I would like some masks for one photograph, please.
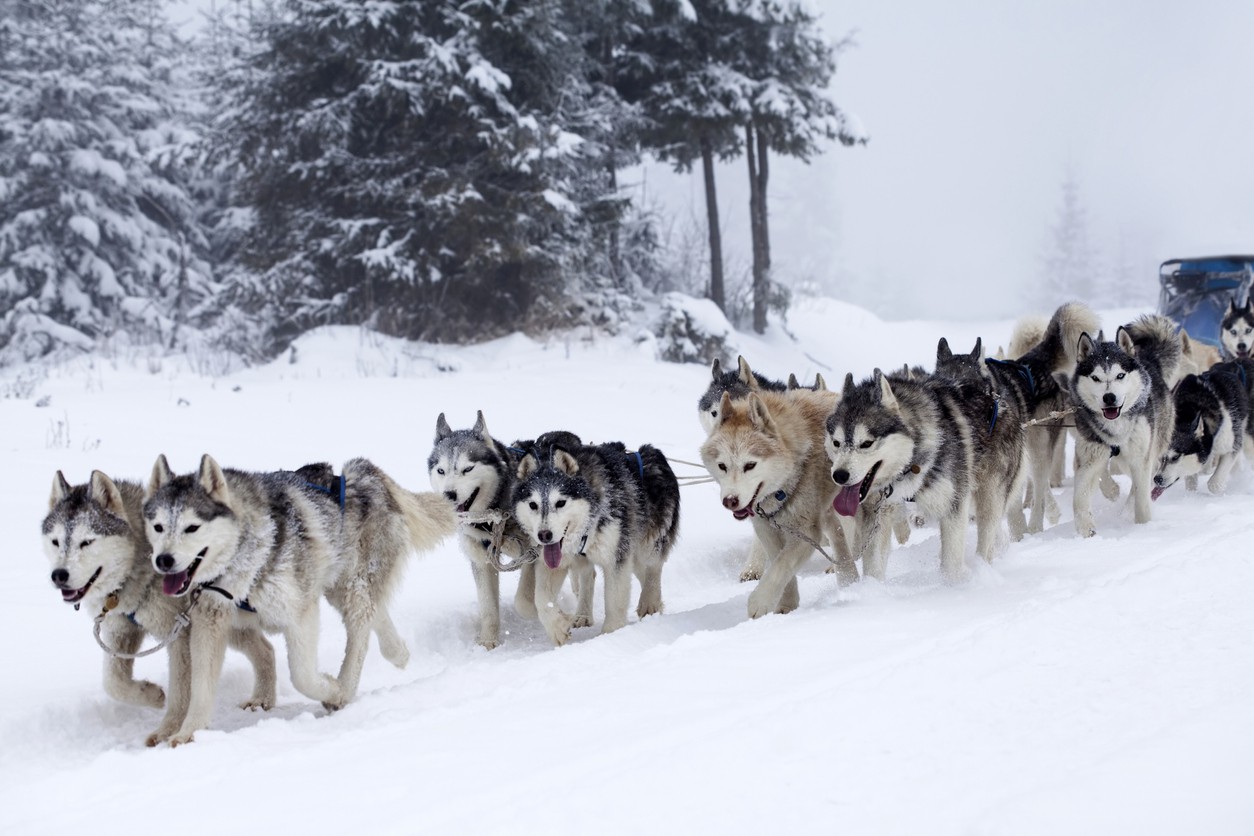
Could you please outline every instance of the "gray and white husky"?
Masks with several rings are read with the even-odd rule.
[[[1152,479],[1170,443],[1174,425],[1174,406],[1165,382],[1179,363],[1180,347],[1174,323],[1159,315],[1145,315],[1129,325],[1119,327],[1114,341],[1106,341],[1100,332],[1095,340],[1087,332],[1079,339],[1076,368],[1070,379],[1070,391],[1075,408],[1076,450],[1076,470],[1073,506],[1076,531],[1085,538],[1097,533],[1092,510],[1092,494],[1112,458],[1118,457],[1121,467],[1131,476],[1134,519],[1137,524],[1150,521]]]
[[[830,466],[830,477],[838,489],[832,506],[840,515],[857,518],[857,553],[862,557],[864,575],[884,579],[889,545],[883,514],[895,504],[912,499],[927,519],[939,522],[942,572],[947,581],[956,581],[965,577],[964,551],[971,492],[974,482],[977,429],[964,409],[964,401],[971,393],[942,381],[889,380],[878,368],[872,377],[855,385],[851,374],[846,377],[841,399],[827,421],[824,442]]]
[[[1247,359],[1251,357],[1251,349],[1254,344],[1254,298],[1247,298],[1244,304],[1239,308],[1234,297],[1221,321],[1220,341],[1224,359]]]
[[[626,625],[633,573],[642,585],[636,614],[642,618],[662,611],[661,573],[679,532],[679,485],[662,451],[648,444],[633,452],[618,442],[595,445],[579,445],[572,450],[560,445],[540,445],[521,459],[511,499],[515,520],[542,554],[536,564],[535,601],[541,623],[556,646],[568,642],[573,625],[590,623],[594,567],[600,567],[604,576],[605,618],[602,632],[611,632]],[[575,590],[579,598],[575,619],[561,611],[556,600],[568,571],[576,572]]]
[[[254,473],[222,468],[207,454],[194,474],[174,476],[164,456],[157,458],[147,489],[143,512],[153,568],[162,575],[162,593],[173,598],[188,598],[190,618],[190,696],[186,716],[176,728],[163,723],[152,742],[186,743],[207,724],[220,671],[228,628],[237,606],[248,606],[264,629],[284,634],[293,685],[302,693],[332,709],[343,706],[355,696],[371,631],[377,634],[382,655],[398,667],[408,662],[408,651],[392,623],[387,609],[408,552],[429,550],[456,527],[453,511],[440,495],[409,493],[366,459],[350,459],[334,482],[288,471]],[[347,635],[345,657],[337,678],[318,672],[319,603],[323,595],[342,615]]]
[[[71,486],[59,470],[54,477],[47,515],[42,522],[43,543],[52,569],[50,578],[65,602],[94,615],[101,623],[100,640],[115,652],[105,654],[104,689],[115,700],[168,711],[180,717],[186,709],[186,680],[171,679],[168,696],[158,684],[133,678],[133,656],[148,635],[162,641],[174,633],[177,618],[185,608],[182,603],[161,594],[162,578],[152,570],[142,511],[144,490],[138,483],[115,481],[97,469],[86,484]],[[239,609],[233,613],[228,643],[242,651],[254,666],[254,691],[242,708],[267,710],[275,703],[275,660],[273,648],[260,630],[254,615]],[[172,673],[185,664],[189,646],[185,631],[167,646]]]
[[[470,561],[476,587],[479,612],[478,644],[490,650],[500,644],[500,573],[491,560],[493,550],[517,560],[527,552],[529,541],[513,518],[510,500],[514,476],[524,450],[517,445],[507,446],[494,439],[488,431],[483,413],[478,411],[475,425],[469,430],[452,430],[443,413],[438,416],[433,449],[427,461],[428,473],[433,490],[443,495],[462,519],[459,525],[462,549]],[[515,608],[523,617],[536,618],[534,598],[534,565],[526,564],[519,569],[520,576],[515,596]]]
[[[1182,477],[1194,477],[1209,472],[1208,488],[1213,494],[1223,493],[1232,470],[1243,450],[1254,455],[1254,439],[1249,422],[1250,387],[1254,380],[1254,360],[1240,360],[1222,363],[1199,375],[1189,374],[1180,381],[1172,393],[1175,410],[1175,427],[1168,449],[1161,459],[1150,497],[1156,499]]]

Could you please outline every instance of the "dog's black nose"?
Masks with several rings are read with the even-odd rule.
[[[1160,487],[1163,486],[1165,480],[1161,474],[1155,476],[1153,480],[1156,485]]]
[[[850,475],[848,471],[843,469],[834,470],[831,475],[833,480],[836,484],[843,485],[848,482]]]
[[[58,586],[65,586],[69,581],[69,574],[67,570],[63,568],[59,568],[52,571],[51,575],[51,579],[54,584]]]
[[[175,564],[175,558],[170,554],[166,553],[157,556],[155,560],[155,565],[158,570],[164,572],[168,572],[172,570]]]
[[[452,502],[457,502],[457,493],[454,491],[445,491],[444,494],[445,498]]]
[[[1248,350],[1248,346],[1246,343],[1242,342],[1237,344],[1237,350],[1240,352],[1244,352]]]
[[[723,506],[730,510],[736,510],[740,505],[738,496],[733,495],[725,497],[722,501]]]
[[[538,532],[537,535],[537,539],[543,544],[547,544],[553,541],[553,535],[551,530],[544,529]]]
[[[1114,406],[1116,402],[1116,396],[1112,393],[1104,393],[1103,401],[1106,405],[1110,406]]]

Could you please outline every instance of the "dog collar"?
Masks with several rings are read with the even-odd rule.
[[[237,601],[233,595],[228,591],[220,587],[208,583],[204,583],[199,586],[194,594],[195,598],[199,598],[200,593],[204,590],[210,590],[218,593],[236,604],[237,608],[254,613],[258,612],[255,608],[251,606],[247,599],[240,599]]]

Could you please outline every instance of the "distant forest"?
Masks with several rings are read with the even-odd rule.
[[[66,347],[90,349],[104,339],[226,351],[249,362],[275,357],[304,331],[323,324],[355,324],[411,339],[458,342],[586,324],[614,329],[652,292],[679,289],[710,298],[738,325],[764,330],[769,309],[787,307],[788,289],[772,279],[767,194],[772,156],[807,159],[835,145],[866,142],[826,92],[845,42],[830,40],[798,0],[426,0],[410,2],[222,0],[191,42],[179,37],[156,0],[0,0],[0,362],[32,359]],[[679,274],[658,241],[657,219],[622,195],[619,173],[648,157],[703,176],[708,216],[699,276]],[[752,274],[739,284],[727,281],[722,262],[715,161],[742,160],[751,189]]]

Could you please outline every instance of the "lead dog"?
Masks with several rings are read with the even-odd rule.
[[[293,685],[303,694],[334,710],[355,696],[371,630],[376,631],[384,657],[402,667],[409,655],[386,610],[408,551],[428,551],[456,527],[452,509],[439,495],[409,493],[364,458],[348,461],[340,478],[325,481],[290,472],[253,473],[223,468],[207,454],[195,474],[174,476],[163,455],[157,459],[148,486],[143,511],[153,568],[162,575],[162,593],[175,599],[191,596],[190,695],[186,716],[176,729],[163,724],[150,742],[186,743],[207,724],[220,671],[228,626],[237,605],[248,605],[264,629],[284,634]],[[338,677],[317,672],[319,601],[324,595],[343,617],[347,636],[345,655]],[[314,468],[314,476],[330,469]]]

